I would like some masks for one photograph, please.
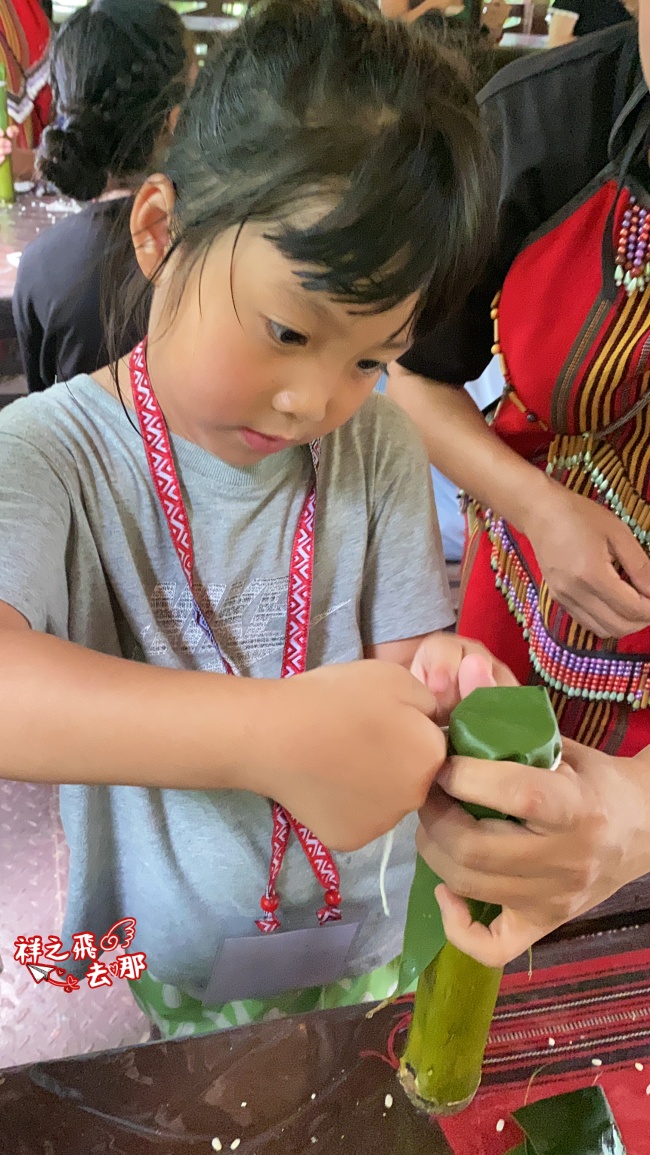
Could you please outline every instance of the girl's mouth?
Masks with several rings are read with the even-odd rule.
[[[246,427],[241,427],[240,433],[247,447],[257,454],[270,454],[279,452],[296,444],[296,442],[288,439],[268,436]]]

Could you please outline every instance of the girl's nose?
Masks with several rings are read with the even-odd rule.
[[[300,382],[291,385],[281,390],[274,396],[272,404],[276,411],[292,418],[297,422],[315,424],[322,422],[326,416],[331,390],[320,381],[301,378]]]

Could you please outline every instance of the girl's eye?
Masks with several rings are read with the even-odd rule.
[[[378,361],[366,359],[357,362],[359,370],[366,375],[372,375],[377,373],[386,372],[387,368],[386,364]]]
[[[307,337],[301,333],[275,321],[269,320],[268,327],[275,341],[286,346],[303,346],[307,344]]]

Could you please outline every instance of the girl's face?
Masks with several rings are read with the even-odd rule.
[[[324,436],[347,421],[373,390],[385,364],[405,350],[417,299],[415,295],[386,313],[373,314],[333,300],[323,293],[304,290],[294,268],[263,235],[269,226],[244,226],[233,250],[236,228],[220,236],[191,272],[177,308],[178,281],[184,277],[182,266],[173,259],[157,281],[150,320],[148,358],[151,380],[171,429],[234,465],[252,465],[270,454]],[[141,267],[149,277],[156,269],[164,239],[155,228],[142,232],[132,220]]]

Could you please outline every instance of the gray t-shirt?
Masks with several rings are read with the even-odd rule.
[[[118,402],[89,377],[81,376],[9,406],[0,417],[0,599],[15,607],[37,629],[111,655],[173,668],[219,670],[219,660],[192,618],[190,596],[149,476],[142,441]],[[119,917],[137,918],[136,950],[144,950],[154,976],[199,997],[207,985],[218,945],[242,917],[256,918],[268,876],[271,828],[270,801],[245,792],[62,785],[61,813],[72,856],[64,941],[74,932],[89,931],[100,937]],[[323,440],[318,485],[314,582],[308,667],[361,659],[364,645],[409,638],[448,626],[453,620],[426,458],[417,434],[405,415],[384,398],[374,394],[347,424]],[[289,564],[294,532],[312,471],[308,448],[293,448],[247,468],[231,467],[185,439],[171,438],[193,532],[197,575],[210,600],[214,633],[237,671],[251,677],[279,677],[285,632]],[[348,961],[348,975],[364,974],[399,954],[414,859],[415,815],[398,826],[386,881],[390,917],[384,916],[378,888],[383,839],[358,852],[336,855],[344,901],[365,906],[367,913]],[[280,878],[283,915],[314,914],[323,897],[300,847],[292,838]]]

